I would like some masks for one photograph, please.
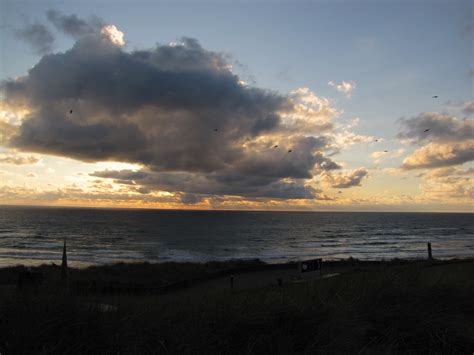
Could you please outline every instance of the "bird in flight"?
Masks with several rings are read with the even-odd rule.
[[[291,153],[292,152],[291,148],[289,151],[288,149],[288,153]]]
[[[216,132],[219,130],[216,128],[213,130]]]
[[[279,146],[277,145],[276,145],[272,148],[277,148]]]
[[[375,142],[378,142],[378,139],[375,139]]]
[[[389,151],[385,150],[383,151],[386,153]]]
[[[71,115],[73,112],[72,108],[69,112]]]
[[[432,98],[439,98],[437,97],[439,96],[436,95],[432,96]]]
[[[430,131],[430,129],[425,129],[424,132],[426,132]]]

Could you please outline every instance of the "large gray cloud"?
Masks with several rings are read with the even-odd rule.
[[[277,178],[254,175],[234,175],[206,174],[182,172],[156,172],[144,170],[139,171],[127,170],[114,171],[114,170],[96,171],[91,175],[97,177],[113,179],[115,183],[137,185],[150,189],[143,193],[153,190],[178,191],[188,194],[196,195],[217,195],[240,196],[248,198],[291,199],[327,199],[320,189],[316,189],[301,182],[282,182]]]
[[[402,130],[398,135],[399,138],[408,140],[414,144],[419,144],[427,141],[446,142],[450,141],[455,142],[473,138],[474,123],[472,119],[459,119],[453,116],[432,112],[424,112],[415,117],[409,118],[402,118],[398,121],[402,124]],[[427,132],[424,130],[430,130]]]
[[[84,20],[80,18],[75,15],[64,15],[59,12],[55,10],[48,10],[47,13],[47,17],[50,22],[59,30],[75,38],[79,38],[89,34],[93,34],[99,31],[104,24],[104,23],[101,19],[96,17],[88,21]]]
[[[292,98],[275,92],[245,85],[232,72],[224,54],[205,50],[195,39],[183,38],[179,44],[159,45],[152,49],[128,52],[113,43],[90,24],[74,17],[66,17],[51,11],[48,18],[58,27],[79,38],[72,48],[65,52],[45,56],[21,79],[3,81],[1,88],[5,103],[10,106],[28,106],[31,112],[21,125],[17,134],[10,139],[9,144],[18,149],[70,157],[90,162],[110,160],[143,164],[143,171],[124,178],[123,172],[96,172],[96,176],[113,178],[122,183],[135,182],[143,187],[143,191],[156,190],[176,191],[192,194],[219,195],[274,198],[319,198],[319,191],[305,184],[315,171],[338,169],[339,165],[324,154],[331,145],[331,139],[326,136],[308,136],[296,127],[305,127],[306,131],[311,122],[304,121],[304,109],[298,108],[299,115],[294,124],[288,118],[295,109]],[[321,116],[313,126],[319,127]],[[324,106],[324,112],[332,112]]]
[[[29,25],[22,29],[16,31],[16,36],[20,39],[24,40],[32,49],[36,54],[42,55],[51,52],[54,41],[54,36],[46,26],[40,23],[35,23],[30,25]]]
[[[412,118],[400,120],[403,130],[399,133],[398,137],[405,140],[414,145],[421,145],[421,147],[405,158],[401,167],[406,170],[417,169],[428,169],[459,165],[474,160],[474,120],[467,118],[463,119],[459,119],[453,116],[438,113],[426,112]]]

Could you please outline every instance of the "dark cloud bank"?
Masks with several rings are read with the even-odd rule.
[[[33,110],[9,144],[22,150],[70,157],[88,162],[103,161],[117,161],[143,164],[141,171],[98,171],[94,176],[113,179],[121,183],[141,185],[143,193],[158,190],[183,192],[188,203],[198,202],[205,195],[231,195],[252,198],[284,198],[299,199],[324,198],[318,190],[305,184],[315,173],[341,168],[325,154],[332,141],[326,136],[308,136],[284,121],[284,115],[291,114],[294,107],[290,97],[270,91],[244,85],[232,72],[224,55],[204,49],[195,39],[183,38],[179,44],[159,45],[154,49],[127,51],[112,43],[99,33],[101,21],[86,22],[74,16],[65,16],[50,10],[47,18],[58,29],[78,39],[71,49],[63,53],[44,55],[25,77],[2,82],[1,89],[6,104],[13,106],[27,105]]]

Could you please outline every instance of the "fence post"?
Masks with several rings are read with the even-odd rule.
[[[61,278],[63,283],[66,284],[67,284],[68,274],[67,255],[66,248],[66,239],[64,239],[63,252],[61,268]]]
[[[430,244],[428,241],[427,245],[428,253],[428,260],[432,260],[433,259],[432,254],[431,242]]]

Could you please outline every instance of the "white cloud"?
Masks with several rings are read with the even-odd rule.
[[[328,81],[328,85],[335,88],[340,92],[345,94],[347,98],[351,98],[352,94],[352,92],[356,87],[356,83],[352,81],[343,81],[339,84],[336,83],[332,81]]]
[[[402,168],[407,170],[414,169],[427,169],[444,167],[449,166],[461,165],[474,159],[474,120],[470,119],[460,119],[450,115],[433,112],[424,112],[415,117],[407,119],[403,118],[399,120],[404,130],[397,135],[401,140],[413,145],[422,146],[403,160]]]
[[[101,30],[101,34],[105,36],[110,42],[116,45],[121,47],[125,45],[124,37],[124,33],[117,29],[118,28],[114,25],[104,25]]]
[[[288,98],[293,107],[292,110],[287,110],[280,113],[284,125],[286,130],[297,131],[300,133],[311,134],[320,134],[325,131],[331,131],[334,127],[333,119],[339,115],[340,111],[333,107],[327,98],[318,96],[309,89],[310,88],[299,88],[291,92]]]
[[[462,143],[448,143],[446,144],[430,143],[417,150],[406,158],[404,159],[402,167],[407,170],[425,168],[436,168],[463,164],[474,159],[474,140]]]
[[[459,203],[463,202],[471,203],[474,199],[474,179],[472,178],[474,174],[474,169],[462,169],[453,167],[452,167],[434,169],[424,176],[420,189],[424,198],[437,201],[451,201]]]
[[[359,134],[346,130],[343,131],[335,134],[334,133],[335,140],[338,145],[342,148],[354,145],[356,144],[372,142],[375,138],[372,136],[367,136]]]

